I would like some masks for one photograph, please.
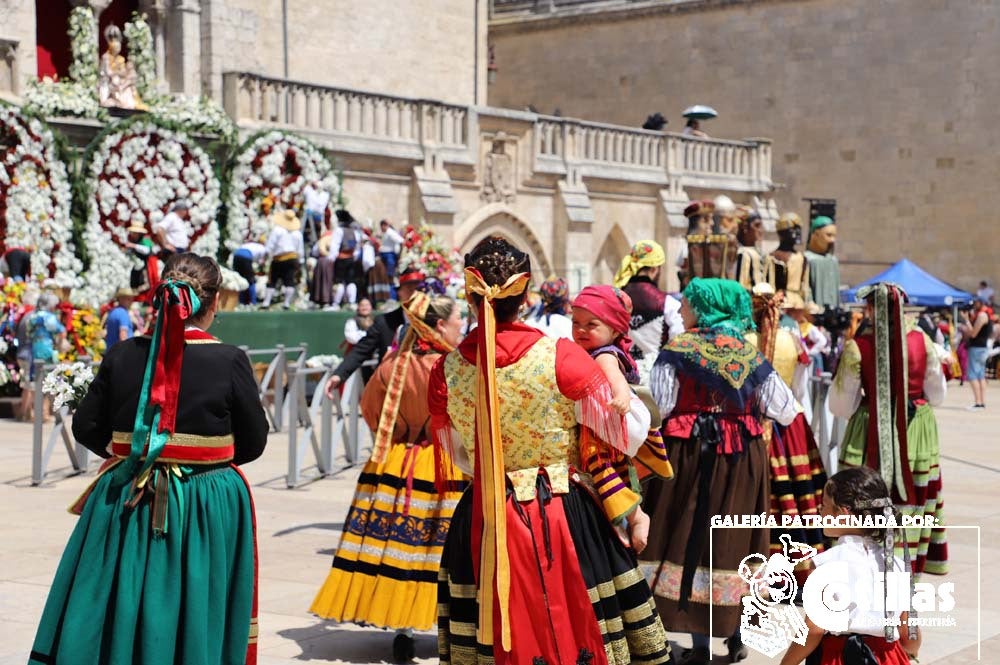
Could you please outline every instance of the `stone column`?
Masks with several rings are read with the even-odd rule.
[[[201,94],[201,26],[200,17],[201,9],[199,0],[177,0],[168,15],[168,42],[166,50],[166,66],[168,83],[171,91],[195,96]]]
[[[156,77],[158,81],[166,81],[167,77],[166,70],[166,43],[165,38],[166,16],[166,9],[165,0],[139,0],[139,13],[145,13],[152,33],[154,50],[156,55]]]

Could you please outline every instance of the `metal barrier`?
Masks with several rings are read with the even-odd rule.
[[[359,406],[362,382],[358,380],[344,382],[350,389],[346,395],[348,407],[346,411],[343,407],[343,398],[338,395],[332,400],[326,397],[325,387],[335,368],[303,368],[291,367],[289,371],[289,391],[286,403],[289,408],[289,431],[288,465],[286,484],[288,488],[294,488],[332,474],[339,470],[334,468],[334,449],[342,445],[346,464],[343,468],[349,468],[360,461],[360,437],[362,424]],[[307,441],[312,449],[318,474],[311,476],[304,475],[303,460]],[[320,376],[312,396],[307,395],[306,378]],[[360,369],[350,378],[360,378]],[[365,366],[372,366],[376,361],[368,361]],[[319,425],[319,438],[316,433],[317,421]]]
[[[828,405],[829,391],[832,384],[832,374],[828,372],[823,372],[818,375],[810,376],[812,397],[812,420],[811,424],[822,461],[828,476],[832,476],[838,470],[838,448],[843,437],[846,421],[842,418],[833,415],[830,411]]]
[[[241,348],[246,354],[253,367],[255,357],[270,357],[271,359],[265,372],[258,384],[260,398],[273,431],[279,432],[283,429],[285,414],[284,406],[286,385],[286,376],[289,371],[289,356],[294,356],[294,366],[296,370],[301,370],[304,366],[307,355],[308,345],[304,343],[298,346],[288,347],[279,344],[274,348],[252,350],[245,346]]]
[[[86,472],[89,462],[89,450],[74,440],[69,429],[69,408],[64,406],[53,413],[54,427],[46,441],[44,435],[44,409],[46,397],[42,391],[43,379],[57,366],[54,364],[37,365],[34,381],[34,401],[33,440],[31,484],[36,487],[44,481],[53,450],[57,441],[62,440],[75,474]],[[80,362],[90,362],[89,358],[80,360]]]

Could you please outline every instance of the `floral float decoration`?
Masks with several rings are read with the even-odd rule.
[[[321,189],[331,193],[326,215],[328,223],[340,197],[340,183],[331,163],[317,146],[301,136],[272,129],[253,136],[239,149],[231,165],[227,201],[228,217],[225,247],[233,251],[249,238],[257,239],[267,234],[270,228],[269,216],[272,210],[288,209],[300,211],[304,204],[304,188],[315,181]]]
[[[208,154],[184,133],[140,118],[136,121],[118,124],[97,137],[88,152],[89,158],[83,171],[87,188],[87,218],[84,238],[90,262],[85,288],[74,293],[74,302],[97,308],[112,297],[117,288],[128,284],[132,261],[126,250],[127,228],[130,224],[143,225],[149,233],[177,201],[185,200],[190,204],[189,235],[191,252],[213,256],[218,252],[219,233],[215,218],[220,202],[220,187]]]
[[[53,409],[57,411],[66,406],[72,411],[76,408],[86,394],[95,377],[92,364],[80,362],[58,364],[43,378],[42,392],[53,398]]]
[[[429,277],[435,278],[447,286],[456,280],[461,281],[464,260],[458,250],[454,248],[449,249],[430,226],[422,222],[419,226],[405,225],[401,234],[404,239],[404,246],[398,263],[402,268],[417,267]]]
[[[25,117],[13,107],[0,105],[0,254],[18,247],[31,253],[31,275],[36,280],[48,280],[54,287],[69,288],[76,286],[82,263],[76,258],[72,235],[72,223],[70,215],[71,193],[65,165],[59,156],[53,134],[41,120]]]

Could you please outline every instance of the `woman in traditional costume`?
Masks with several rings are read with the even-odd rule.
[[[670,658],[666,637],[632,552],[620,541],[594,495],[623,486],[617,475],[608,475],[608,485],[594,489],[588,476],[580,471],[580,424],[591,429],[596,437],[619,450],[635,451],[646,437],[649,415],[621,416],[608,407],[612,394],[608,381],[594,360],[571,340],[549,338],[535,328],[516,322],[530,277],[530,258],[499,237],[486,238],[465,257],[467,295],[478,311],[476,332],[433,368],[430,387],[431,426],[436,440],[474,480],[457,507],[445,548],[439,580],[439,646],[441,662],[456,665],[546,663],[550,665],[664,663]]]
[[[664,419],[663,434],[675,476],[669,483],[653,478],[645,489],[644,508],[651,517],[650,539],[639,563],[653,592],[660,615],[667,630],[692,633],[694,646],[681,658],[681,663],[707,663],[711,659],[709,631],[711,610],[713,636],[728,637],[729,656],[734,662],[747,656],[738,635],[742,598],[749,590],[737,571],[743,557],[769,551],[768,529],[710,529],[711,516],[767,513],[769,506],[769,466],[763,419],[768,417],[787,427],[796,415],[794,395],[772,366],[744,337],[744,331],[753,327],[749,294],[734,280],[694,278],[684,290],[681,312],[687,329],[663,348],[651,372],[651,389]]]
[[[782,379],[792,390],[796,400],[796,414],[792,423],[787,426],[777,424],[769,427],[768,443],[770,464],[770,512],[780,521],[782,516],[795,518],[807,515],[818,515],[822,505],[822,495],[826,477],[816,442],[801,405],[808,399],[808,369],[810,360],[799,337],[780,325],[782,294],[776,296],[768,283],[761,283],[754,288],[752,298],[755,323],[759,332],[747,332],[746,337],[774,367]],[[786,532],[794,542],[805,543],[820,551],[825,548],[821,529],[806,528],[770,529],[770,553],[783,552],[783,544],[779,537]]]
[[[900,286],[887,283],[879,283],[859,290],[858,296],[866,300],[866,315],[871,323],[846,343],[830,393],[830,412],[849,420],[840,449],[840,463],[845,466],[868,466],[878,471],[890,489],[897,508],[904,516],[919,516],[943,524],[943,505],[937,424],[931,407],[943,402],[946,386],[941,362],[929,337],[914,324],[908,323],[901,311],[907,295]],[[947,549],[945,528],[915,527],[905,529],[914,573],[946,574],[947,570]]]
[[[310,608],[312,612],[324,618],[398,630],[392,650],[396,661],[409,661],[414,655],[412,631],[431,629],[436,619],[437,577],[444,543],[456,504],[466,484],[459,469],[443,458],[439,469],[428,436],[427,382],[435,362],[459,343],[463,323],[457,303],[448,296],[430,296],[417,291],[404,305],[410,326],[401,346],[381,363],[361,396],[361,411],[370,428],[377,433],[371,458],[362,471],[332,567]]]
[[[70,510],[81,515],[58,567],[29,659],[32,665],[131,663],[150,665],[207,665],[255,663],[257,646],[257,553],[253,505],[247,481],[236,465],[251,462],[263,453],[269,428],[248,358],[238,347],[222,344],[205,331],[215,318],[222,275],[213,259],[183,253],[169,259],[154,300],[156,317],[152,335],[122,341],[110,349],[72,421],[75,439],[100,456],[109,457],[96,480]]]

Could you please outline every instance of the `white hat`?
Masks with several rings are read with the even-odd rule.
[[[734,211],[736,207],[732,200],[727,195],[719,195],[714,200],[715,208],[717,212],[725,213]]]

